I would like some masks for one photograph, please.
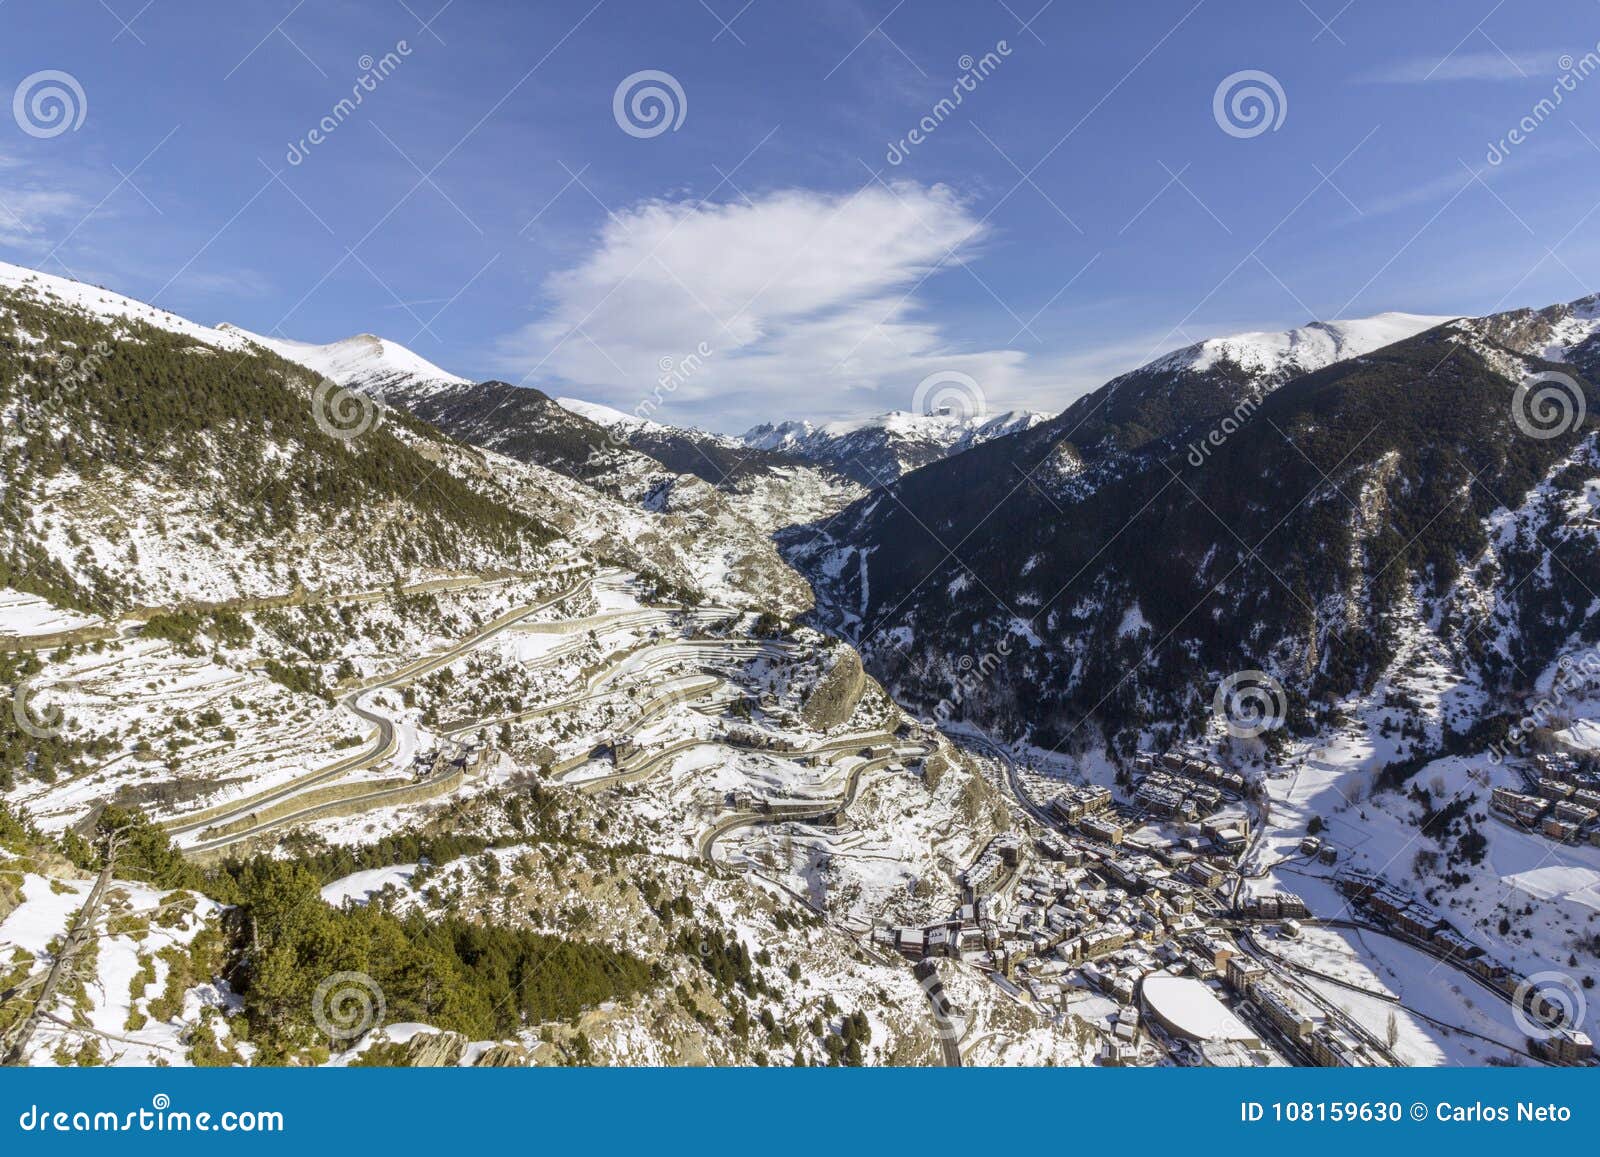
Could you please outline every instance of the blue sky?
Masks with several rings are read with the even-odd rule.
[[[851,416],[910,406],[918,383],[935,372],[970,374],[994,411],[1021,404],[1052,411],[1121,370],[1205,335],[1381,312],[1468,313],[1569,300],[1594,290],[1600,218],[1600,74],[1572,78],[1600,41],[1600,6],[1589,0],[1544,3],[1184,0],[1094,7],[1047,0],[550,0],[536,4],[475,0],[234,0],[8,0],[0,8],[0,96],[47,70],[68,74],[82,92],[82,123],[50,136],[49,108],[0,119],[0,258],[103,284],[195,318],[316,342],[375,331],[466,377],[497,377],[632,410],[667,366],[708,350],[655,416],[732,432],[766,418]],[[648,69],[673,78],[674,127],[618,122],[613,100],[623,79]],[[1225,78],[1249,70],[1270,75],[1273,129],[1217,120],[1214,97]],[[334,108],[389,53],[392,65],[351,110]],[[1566,74],[1560,105],[1534,111]],[[329,116],[335,127],[307,148],[308,133]],[[959,107],[937,108],[967,76]]]

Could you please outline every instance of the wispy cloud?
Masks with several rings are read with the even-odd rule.
[[[1550,74],[1560,54],[1556,51],[1509,53],[1494,51],[1452,53],[1449,57],[1415,57],[1390,63],[1357,78],[1366,83],[1385,84],[1418,84],[1455,81],[1499,82],[1524,80]]]
[[[70,192],[22,187],[0,181],[0,242],[31,252],[49,250],[47,231],[52,224],[84,212],[84,200]]]
[[[546,279],[549,313],[500,340],[497,353],[500,370],[533,383],[559,380],[564,390],[630,410],[657,384],[665,366],[680,362],[702,343],[713,352],[687,381],[675,386],[661,420],[704,423],[728,429],[777,414],[847,416],[910,406],[919,381],[936,370],[970,374],[991,399],[1010,393],[1020,377],[1024,355],[1015,350],[962,350],[943,324],[925,316],[919,295],[927,281],[971,256],[987,231],[949,189],[908,184],[872,186],[850,195],[789,190],[722,204],[651,200],[612,216],[585,260]]]
[[[47,238],[51,229],[64,220],[73,219],[85,212],[87,204],[81,196],[63,187],[60,181],[47,180],[18,158],[0,152],[0,243],[34,254],[48,251],[50,244]]]

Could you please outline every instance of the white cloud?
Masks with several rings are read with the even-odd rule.
[[[657,418],[729,429],[775,416],[845,417],[910,406],[917,383],[934,371],[954,370],[974,377],[992,403],[1017,389],[1025,355],[1015,350],[962,350],[917,301],[925,281],[968,258],[987,231],[949,189],[900,183],[889,189],[875,184],[849,196],[793,190],[722,204],[653,200],[612,216],[586,260],[544,282],[552,306],[545,316],[502,339],[496,352],[499,370],[534,385],[557,379],[563,390],[633,411],[658,383],[664,362],[680,363],[702,344],[713,352],[671,393]]]
[[[51,223],[81,214],[84,210],[83,199],[67,191],[23,187],[0,183],[0,243],[31,251],[49,250],[50,246],[46,239],[47,228]]]
[[[1450,81],[1515,81],[1553,75],[1559,53],[1519,53],[1510,55],[1496,51],[1454,53],[1447,58],[1419,57],[1393,63],[1361,78],[1371,83],[1415,84]]]

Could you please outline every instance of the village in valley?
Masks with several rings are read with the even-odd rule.
[[[1506,1001],[1522,1002],[1530,1030],[1526,1056],[1555,1064],[1593,1064],[1591,1039],[1528,989],[1524,978],[1492,957],[1422,900],[1376,874],[1341,865],[1339,845],[1321,834],[1304,835],[1296,858],[1323,871],[1346,902],[1339,916],[1315,921],[1301,896],[1285,891],[1252,889],[1241,863],[1252,842],[1252,789],[1244,776],[1203,758],[1172,752],[1138,754],[1125,802],[1105,785],[1066,786],[1030,811],[1040,830],[1030,838],[1012,833],[997,835],[962,877],[963,903],[946,921],[918,927],[878,926],[872,934],[876,945],[919,961],[953,959],[976,967],[1013,998],[1055,1015],[1093,1010],[1104,1032],[1095,1062],[1106,1065],[1315,1066],[1381,1067],[1407,1063],[1398,1054],[1394,1013],[1379,1031],[1326,995],[1331,982],[1286,948],[1299,944],[1309,924],[1377,931],[1433,957],[1437,965]],[[1496,791],[1494,807],[1528,826],[1547,809],[1546,834],[1559,839],[1596,819],[1575,760],[1541,757],[1540,794],[1520,813]]]

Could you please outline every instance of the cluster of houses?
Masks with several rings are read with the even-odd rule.
[[[1432,908],[1374,874],[1352,869],[1338,872],[1334,882],[1342,893],[1396,930],[1432,946],[1515,1000],[1523,999],[1529,989],[1526,980],[1486,954],[1485,950],[1457,931]],[[1589,1064],[1594,1054],[1591,1038],[1574,1027],[1552,1027],[1546,1036],[1529,1040],[1531,1051],[1542,1058],[1565,1064]]]
[[[998,836],[962,878],[966,901],[948,921],[920,928],[882,927],[873,934],[877,945],[916,958],[926,955],[958,956],[1010,977],[1024,961],[1055,961],[1060,971],[1090,961],[1134,942],[1148,943],[1202,927],[1194,912],[1201,885],[1187,872],[1175,871],[1151,856],[1128,848],[1107,848],[1055,833],[1044,833],[1035,842],[1038,857],[1024,855],[1027,850],[1016,837]],[[1046,990],[1039,994],[1047,998],[1060,994]]]
[[[1338,859],[1338,850],[1336,846],[1321,837],[1313,835],[1307,835],[1300,841],[1300,852],[1309,857],[1313,857],[1320,863],[1327,865],[1335,865]]]
[[[1341,893],[1392,928],[1414,939],[1426,942],[1448,953],[1450,957],[1492,983],[1503,985],[1509,973],[1507,969],[1489,958],[1482,947],[1470,941],[1455,929],[1433,908],[1404,889],[1373,873],[1351,868],[1336,873],[1334,883]]]
[[[970,903],[985,895],[998,891],[1020,862],[1022,838],[1007,832],[993,838],[974,864],[961,873],[960,879],[965,899]]]
[[[1198,799],[1206,799],[1208,807],[1214,808],[1224,801],[1219,793],[1213,801],[1209,794],[1216,789],[1198,786],[1179,801],[1175,811],[1159,813],[1183,818],[1189,834],[1180,839],[1181,851],[1191,856],[1215,853],[1231,856],[1241,853],[1247,845],[1250,821],[1245,813],[1200,817]],[[1113,796],[1108,788],[1097,786],[1077,786],[1062,791],[1051,799],[1046,808],[1054,818],[1073,827],[1079,834],[1095,843],[1115,847],[1123,844],[1128,837],[1129,825],[1113,808]]]
[[[1490,805],[1492,813],[1513,825],[1539,832],[1548,838],[1565,843],[1587,842],[1600,847],[1600,787],[1581,774],[1573,757],[1560,755],[1541,755],[1536,757],[1540,773],[1530,777],[1530,792],[1501,787],[1492,790]]]
[[[1194,821],[1214,813],[1228,800],[1236,800],[1245,793],[1245,782],[1242,776],[1208,761],[1173,752],[1158,756],[1153,753],[1141,752],[1134,759],[1134,771],[1137,783],[1133,802],[1151,814]]]
[[[1237,913],[1250,918],[1264,920],[1275,920],[1304,919],[1310,914],[1303,899],[1295,894],[1284,892],[1268,892],[1258,894],[1246,895],[1240,898],[1236,906]]]
[[[996,838],[965,874],[963,904],[946,920],[920,927],[878,927],[871,935],[876,947],[917,960],[943,956],[957,958],[989,971],[1005,989],[1045,1010],[1063,1010],[1088,989],[1115,1002],[1117,1012],[1105,1020],[1105,1064],[1126,1063],[1152,1034],[1197,1064],[1278,1064],[1260,1037],[1271,1034],[1277,1048],[1324,1066],[1373,1066],[1391,1063],[1374,1040],[1334,1017],[1269,971],[1214,923],[1227,910],[1217,891],[1231,879],[1230,863],[1214,854],[1190,855],[1181,847],[1159,855],[1133,843],[1099,838],[1094,825],[1113,821],[1112,794],[1103,788],[1078,787],[1065,790],[1049,804],[1063,829],[1040,834],[1030,846],[1012,838]],[[1232,915],[1262,922],[1277,921],[1283,934],[1292,936],[1307,905],[1292,893],[1268,892],[1241,899]],[[1232,1016],[1196,1011],[1197,1034],[1189,1033],[1183,1009],[1221,1001],[1229,993],[1260,1031]],[[1175,978],[1192,987],[1145,1009],[1145,984],[1157,976],[1171,995]],[[1215,834],[1248,826],[1241,818],[1202,834],[1213,849]],[[1214,1039],[1205,1038],[1205,1025],[1232,1025]]]

